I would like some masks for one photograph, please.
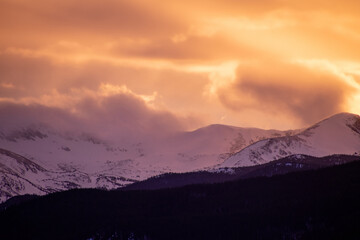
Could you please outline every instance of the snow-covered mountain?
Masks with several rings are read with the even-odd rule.
[[[340,165],[356,161],[360,161],[360,155],[355,156],[353,155],[333,155],[319,158],[305,155],[292,155],[287,157],[264,164],[245,167],[229,168],[215,169],[211,171],[202,171],[182,173],[167,173],[149,178],[148,179],[131,184],[123,188],[125,190],[150,190],[172,188],[196,184],[210,184],[258,177],[271,177],[277,175],[281,175],[295,172],[311,170],[316,170],[322,168]]]
[[[296,154],[302,154],[317,157],[321,157],[335,154],[358,155],[360,151],[360,116],[352,114],[341,113],[324,120],[304,130],[284,131],[243,128],[221,125],[212,125],[189,132],[181,132],[162,138],[151,138],[136,142],[130,142],[100,139],[91,134],[86,133],[57,131],[51,127],[42,125],[18,127],[13,130],[1,125],[0,136],[0,202],[17,195],[28,194],[42,194],[74,188],[102,188],[111,189],[120,187],[158,175],[169,172],[181,173],[202,170],[215,171],[225,168],[248,166],[262,164]]]
[[[212,125],[190,132],[185,132],[176,134],[167,138],[151,144],[144,144],[145,152],[144,158],[158,167],[165,166],[170,172],[187,172],[214,166],[225,161],[228,157],[246,147],[258,141],[265,139],[282,136],[290,136],[295,134],[299,131],[289,131],[265,130],[254,128],[244,128],[222,125]]]
[[[126,151],[120,148],[114,149],[102,142],[92,137],[83,135],[78,138],[65,137],[44,129],[27,128],[19,131],[15,131],[8,135],[2,134],[1,140],[0,157],[0,202],[12,196],[24,194],[38,194],[40,195],[56,191],[82,187],[90,188],[94,187],[101,188],[110,188],[119,187],[137,181],[131,178],[137,171],[126,174],[127,169],[131,168],[131,164],[126,159],[117,161],[115,165],[111,160],[115,158],[119,152]],[[128,178],[122,177],[122,175],[130,176]]]
[[[360,153],[360,118],[358,115],[347,113],[340,113],[324,120],[312,126],[297,134],[290,136],[284,136],[275,138],[271,138],[260,141],[245,148],[233,155],[217,166],[218,168],[249,166],[267,163],[268,162],[296,154],[303,154],[317,157],[321,157],[336,154],[356,155]]]
[[[252,128],[242,128],[220,125],[213,125],[190,132],[177,133],[164,139],[157,139],[135,143],[125,142],[107,141],[97,138],[90,134],[80,133],[59,132],[48,126],[40,125],[36,126],[24,126],[23,128],[9,129],[3,126],[0,132],[0,201],[4,201],[10,197],[25,194],[42,194],[74,188],[102,188],[113,189],[166,172],[187,172],[210,167],[221,163],[234,153],[255,142],[266,138],[293,135],[296,131],[263,130]]]

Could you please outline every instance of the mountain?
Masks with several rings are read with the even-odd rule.
[[[0,239],[14,240],[71,239],[77,240],[104,239],[116,240],[125,239],[139,239],[143,240],[180,239],[359,239],[360,235],[359,221],[360,181],[360,161],[317,170],[299,172],[267,178],[263,177],[216,184],[206,184],[152,191],[107,191],[91,189],[81,189],[59,192],[40,197],[9,207],[0,213]]]
[[[260,141],[245,148],[233,155],[217,166],[218,168],[231,167],[251,166],[253,165],[262,164],[295,154],[303,154],[317,157],[321,157],[335,154],[358,155],[360,154],[360,118],[358,115],[347,113],[340,113],[324,120],[312,126],[297,134],[290,136],[284,136],[275,138],[271,138]]]
[[[346,155],[333,155],[319,158],[305,155],[293,155],[267,163],[258,165],[244,167],[216,169],[211,171],[201,171],[182,173],[167,173],[128,185],[121,189],[130,190],[150,190],[172,188],[196,184],[210,184],[259,177],[271,177],[277,175],[281,175],[289,173],[310,170],[315,170],[327,167],[340,165],[356,161],[360,161],[360,156]]]
[[[113,148],[104,142],[88,135],[73,136],[75,135],[57,133],[48,128],[31,127],[16,130],[6,133],[2,132],[0,136],[0,176],[0,201],[4,201],[10,197],[25,194],[36,194],[40,195],[73,188],[117,188],[136,181],[136,179],[130,178],[136,174],[135,171],[128,174],[129,178],[121,176],[127,169],[121,167],[126,164],[130,168],[132,164],[122,159],[115,164],[110,159],[114,158],[120,152],[125,152],[126,150],[122,148]]]
[[[272,130],[265,130],[254,128],[244,128],[215,124],[189,132],[178,133],[150,146],[147,154],[151,156],[151,162],[160,166],[168,166],[168,172],[187,172],[214,166],[221,163],[233,154],[250,145],[258,141],[269,138],[284,136],[290,136],[296,134],[297,130],[284,131]]]
[[[0,149],[0,190],[0,200],[5,200],[13,196],[28,194],[34,194],[41,195],[53,192],[76,188],[95,187],[99,188],[118,187],[137,181],[132,179],[128,179],[121,177],[108,176],[101,173],[88,173],[82,172],[74,168],[67,168],[62,165],[58,167],[55,171],[46,169],[31,160],[20,155],[4,149]]]
[[[346,113],[341,113],[324,120],[306,129],[289,131],[265,130],[253,128],[244,128],[222,125],[212,125],[189,132],[179,132],[163,138],[150,138],[135,142],[113,139],[102,139],[91,133],[75,132],[62,132],[50,126],[41,125],[17,127],[13,129],[1,125],[0,132],[0,202],[14,196],[29,194],[42,195],[58,191],[76,188],[95,188],[114,189],[166,173],[180,173],[205,171],[212,173],[222,171],[226,179],[233,178],[228,173],[239,171],[228,169],[250,166],[256,166],[294,155],[314,156],[315,161],[325,161],[321,157],[330,156],[336,154],[359,155],[360,149],[360,119],[358,115]],[[260,170],[259,176],[267,175]]]
[[[55,131],[52,127],[40,125],[34,126],[27,126],[11,129],[1,126],[0,137],[0,202],[14,196],[26,194],[36,194],[40,195],[75,188],[101,188],[110,189],[117,188],[167,172],[186,172],[206,168],[222,162],[232,154],[255,142],[269,137],[282,136],[294,134],[294,131],[263,130],[252,128],[242,128],[220,125],[213,125],[190,132],[182,132],[169,136],[164,139],[152,139],[151,141],[131,142],[106,141],[88,133],[66,132]]]

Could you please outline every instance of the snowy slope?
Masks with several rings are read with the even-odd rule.
[[[141,168],[137,168],[134,164],[131,158],[135,158],[139,155],[138,150],[135,146],[132,153],[122,146],[113,147],[102,141],[88,135],[59,134],[48,128],[31,127],[9,131],[7,133],[1,132],[0,139],[0,179],[2,180],[0,184],[0,202],[12,196],[24,194],[45,194],[51,192],[73,188],[117,188],[136,181],[140,178],[139,174],[142,173],[146,178],[146,172],[141,172]]]
[[[269,177],[277,175],[281,175],[293,172],[312,170],[333,166],[340,165],[355,161],[360,161],[360,155],[356,156],[350,155],[334,155],[318,158],[312,156],[300,155],[293,155],[264,164],[245,167],[231,168],[214,169],[211,171],[202,171],[182,173],[167,173],[146,179],[146,180],[137,182],[124,187],[125,190],[150,190],[180,187],[188,185],[201,184],[210,184],[258,177]]]
[[[253,128],[243,128],[221,125],[212,125],[189,132],[181,132],[164,138],[146,139],[136,142],[126,142],[118,140],[106,140],[97,138],[88,133],[60,132],[48,126],[24,126],[23,128],[11,129],[1,126],[0,135],[0,201],[4,201],[10,197],[23,194],[42,194],[74,188],[100,188],[113,189],[157,175],[168,172],[175,172],[179,173],[216,168],[250,166],[265,163],[295,154],[303,154],[319,157],[335,154],[352,154],[360,152],[360,118],[356,115],[343,113],[324,120],[305,130],[288,131],[264,130]]]
[[[116,188],[166,172],[186,172],[209,167],[222,162],[232,154],[255,142],[269,137],[289,135],[294,132],[284,132],[273,130],[250,129],[233,127],[221,125],[213,125],[190,132],[179,133],[163,139],[155,139],[136,143],[107,141],[99,139],[89,134],[69,133],[58,132],[51,128],[41,125],[14,129],[7,129],[3,125],[0,134],[0,202],[10,197],[23,194],[41,194],[74,188],[105,188],[109,189]]]
[[[260,140],[275,137],[295,134],[296,131],[265,130],[253,128],[244,128],[222,125],[212,125],[190,132],[180,133],[152,145],[144,155],[145,159],[158,167],[165,166],[172,172],[187,172],[206,168],[221,163],[230,156],[240,150],[251,144]]]
[[[360,150],[360,117],[357,115],[346,113],[340,113],[322,121],[293,136],[289,136],[274,138],[263,140],[249,146],[230,157],[217,167],[234,167],[249,166],[266,163],[278,159],[295,154],[303,154],[318,157],[326,156],[334,154],[346,154],[348,155],[359,154]]]

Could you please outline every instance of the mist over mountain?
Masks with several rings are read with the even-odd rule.
[[[254,166],[266,163],[286,157],[299,154],[316,157],[323,157],[335,154],[358,155],[360,151],[360,133],[359,116],[353,114],[341,113],[324,120],[306,129],[285,131],[267,130],[252,128],[244,128],[222,125],[212,125],[189,132],[179,131],[151,139],[145,138],[141,141],[130,141],[122,136],[117,140],[106,138],[101,138],[91,133],[76,131],[54,128],[50,125],[51,115],[44,115],[48,120],[47,124],[31,124],[22,126],[19,122],[6,127],[4,120],[0,134],[0,168],[1,186],[0,196],[1,202],[13,196],[25,194],[37,194],[41,195],[53,192],[76,188],[97,188],[112,189],[122,187],[151,177],[170,172],[181,173],[200,171],[214,172],[218,171],[231,172],[223,169],[231,167]],[[45,111],[48,114],[48,109],[38,109],[34,113]]]
[[[0,195],[2,200],[21,194],[42,194],[74,188],[104,188],[109,189],[116,188],[166,172],[186,172],[213,166],[222,162],[233,153],[259,140],[274,136],[286,135],[292,133],[273,130],[249,129],[218,125],[214,125],[191,132],[182,132],[170,135],[165,138],[156,138],[151,142],[146,140],[142,142],[116,141],[103,140],[86,133],[60,132],[46,126],[32,126],[24,128],[19,127],[11,131],[1,132],[0,137],[1,148],[0,155],[2,186]]]

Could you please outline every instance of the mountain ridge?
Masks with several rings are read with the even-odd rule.
[[[250,145],[234,154],[216,167],[231,167],[248,166],[265,163],[271,161],[294,154],[303,154],[320,157],[335,154],[344,154],[351,155],[360,152],[360,122],[360,118],[357,114],[343,113],[339,113],[321,121],[292,136],[284,136],[276,138],[271,138],[259,141],[252,145]]]
[[[264,130],[256,128],[244,128],[217,124],[208,126],[189,132],[184,132],[169,136],[165,139],[132,143],[126,142],[109,142],[88,133],[73,133],[57,132],[47,126],[22,127],[14,130],[0,131],[0,177],[4,183],[0,188],[0,202],[17,195],[28,194],[43,194],[75,188],[97,188],[114,189],[155,176],[169,172],[182,173],[202,170],[209,171],[218,171],[227,167],[238,167],[258,165],[296,154],[302,154],[320,157],[335,154],[343,154],[352,155],[360,152],[359,134],[360,130],[360,121],[358,115],[341,113],[323,120],[304,130],[290,130],[286,131],[270,130]],[[331,132],[333,141],[327,148],[334,150],[318,154],[312,146],[322,146],[330,143],[322,143]],[[44,170],[35,173],[25,166],[19,159],[26,161]],[[334,139],[337,135],[342,141]],[[315,138],[320,132],[322,137]],[[315,141],[306,141],[311,138]]]

